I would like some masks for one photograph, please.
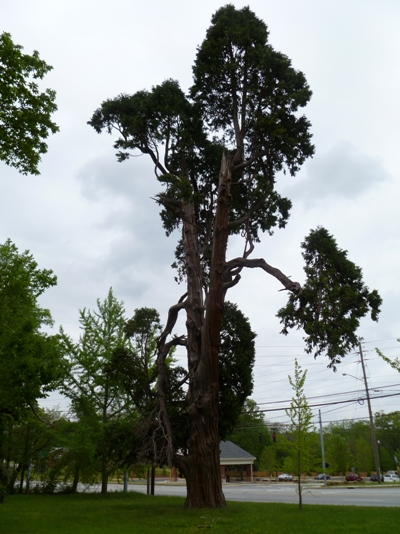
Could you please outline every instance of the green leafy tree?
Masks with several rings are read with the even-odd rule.
[[[37,469],[39,455],[42,455],[44,451],[52,446],[52,437],[49,427],[50,420],[43,411],[38,408],[36,414],[28,412],[23,420],[18,422],[10,418],[5,426],[2,438],[2,448],[4,456],[2,459],[2,466],[8,473],[7,493],[14,493],[18,487],[19,494],[24,491],[29,492],[30,484],[29,470],[31,465],[36,467],[35,472],[40,472],[40,468]],[[40,419],[37,417],[40,413]]]
[[[40,91],[38,83],[52,68],[41,59],[37,51],[30,55],[24,54],[21,46],[14,44],[9,33],[1,33],[0,38],[0,159],[8,165],[16,168],[23,174],[40,174],[37,167],[42,155],[48,151],[45,141],[49,134],[57,132],[59,127],[51,120],[51,116],[57,109],[55,102],[55,91],[47,88],[44,92]]]
[[[399,452],[400,436],[400,410],[386,414],[381,412],[375,414],[375,425],[377,437],[380,442],[380,448],[382,463],[383,464],[382,468],[386,471],[392,469],[398,469],[398,462],[394,459],[395,455],[399,460],[400,456]]]
[[[72,409],[82,427],[87,427],[96,445],[92,459],[93,466],[98,465],[97,469],[101,472],[102,494],[107,493],[108,476],[116,469],[116,464],[113,460],[113,443],[110,439],[112,427],[116,426],[119,420],[123,421],[129,407],[129,403],[124,389],[113,374],[109,372],[109,365],[112,360],[114,351],[126,344],[124,308],[123,303],[116,300],[111,288],[104,302],[97,300],[97,310],[92,311],[86,309],[80,310],[80,321],[82,332],[79,340],[76,344],[64,334],[64,347],[69,359],[69,372],[61,391],[72,400]]]
[[[262,471],[267,471],[271,472],[277,470],[278,461],[277,454],[277,450],[275,446],[268,446],[263,448],[259,461],[259,469]]]
[[[315,466],[315,452],[313,447],[315,442],[313,434],[312,413],[310,409],[304,392],[304,388],[307,372],[302,370],[295,358],[295,364],[294,377],[289,376],[289,382],[294,392],[290,407],[286,412],[290,420],[290,424],[289,431],[292,435],[292,440],[288,441],[287,443],[290,454],[285,460],[285,468],[292,472],[296,473],[297,479],[299,502],[299,509],[302,510],[302,502],[303,488],[301,482],[301,475],[310,471]]]
[[[371,445],[369,441],[363,438],[359,438],[356,442],[355,455],[354,454],[355,465],[356,469],[361,472],[370,472],[373,464],[373,451]]]
[[[326,459],[330,466],[331,472],[341,472],[343,476],[344,476],[352,460],[349,446],[345,438],[335,432],[328,437],[326,444]]]
[[[46,480],[49,490],[53,488],[58,483],[64,483],[69,485],[69,491],[76,492],[78,488],[78,483],[87,484],[94,484],[99,482],[99,473],[101,470],[98,459],[98,444],[101,443],[102,431],[98,418],[94,414],[91,418],[87,410],[81,413],[78,407],[74,404],[71,420],[60,419],[56,427],[57,441],[57,448],[51,456],[49,460],[51,464]]]
[[[0,422],[4,416],[9,416],[17,420],[36,406],[37,399],[46,397],[49,391],[54,390],[62,377],[62,364],[61,353],[57,336],[49,336],[41,331],[41,327],[53,325],[50,311],[39,306],[38,299],[48,288],[56,285],[57,278],[49,269],[40,269],[29,251],[20,253],[17,248],[9,239],[0,248]]]
[[[164,330],[158,341],[158,385],[159,419],[165,435],[164,449],[166,462],[179,468],[187,480],[187,507],[221,507],[226,505],[222,490],[219,462],[218,402],[219,396],[218,361],[224,303],[228,290],[239,282],[243,269],[259,268],[277,279],[293,296],[292,315],[296,313],[296,303],[302,294],[300,285],[261,258],[250,258],[263,232],[272,233],[275,227],[284,228],[288,219],[291,203],[275,190],[276,175],[282,171],[294,176],[305,160],[314,154],[308,120],[300,113],[312,94],[303,74],[293,68],[289,59],[269,45],[267,27],[248,7],[238,10],[232,5],[226,5],[215,13],[205,39],[198,50],[193,69],[194,80],[187,96],[175,80],[167,80],[149,91],[145,90],[104,101],[88,123],[99,133],[105,130],[119,136],[114,143],[119,161],[124,161],[135,152],[146,154],[152,161],[162,190],[155,198],[160,206],[163,225],[168,235],[177,229],[181,231],[176,253],[177,280],[186,284],[184,294],[170,309]],[[168,374],[165,362],[172,346],[185,345],[187,353],[188,379],[186,400],[189,423],[188,451],[183,455],[175,438],[167,401]],[[243,237],[243,255],[228,260],[227,249],[230,236]],[[186,314],[186,334],[172,337],[180,311]],[[315,342],[324,341],[323,328],[330,328],[325,321]],[[310,291],[307,298],[310,307],[316,304]],[[361,303],[365,314],[368,308],[366,295]],[[332,309],[327,301],[325,307]]]

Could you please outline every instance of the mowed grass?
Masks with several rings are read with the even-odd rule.
[[[221,510],[187,510],[183,509],[184,499],[175,497],[148,496],[131,492],[126,494],[122,493],[112,493],[106,496],[95,494],[57,495],[17,495],[7,497],[5,503],[0,505],[0,534],[78,534],[187,533],[206,531],[228,534],[234,533],[263,534],[313,534],[346,533],[381,534],[397,532],[400,524],[400,508],[357,507],[306,505],[300,512],[296,505],[268,503],[238,503],[230,502],[226,508]]]

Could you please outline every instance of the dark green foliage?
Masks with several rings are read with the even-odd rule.
[[[54,133],[58,131],[56,124],[52,122],[50,117],[57,109],[55,102],[55,91],[48,89],[41,93],[37,81],[42,79],[53,68],[40,59],[38,52],[34,51],[31,56],[22,53],[22,47],[13,43],[10,33],[1,33],[0,38],[0,159],[8,165],[16,168],[23,174],[40,174],[37,167],[42,154],[47,153],[47,146],[44,140],[48,137],[49,132]]]
[[[154,406],[155,384],[157,377],[157,371],[155,363],[157,344],[157,339],[161,331],[160,319],[157,310],[147,307],[136,309],[132,318],[125,323],[125,333],[129,342],[116,349],[113,354],[110,368],[124,388],[136,409],[142,416],[150,412]]]
[[[310,123],[304,116],[297,116],[296,112],[307,104],[311,96],[311,92],[302,73],[292,68],[290,60],[267,44],[268,34],[266,25],[247,7],[237,11],[231,4],[216,11],[205,39],[199,49],[194,66],[194,83],[191,89],[191,96],[200,109],[207,129],[210,134],[221,136],[225,147],[232,151],[238,170],[233,176],[231,217],[231,232],[239,233],[245,230],[251,233],[253,239],[258,240],[259,231],[271,231],[275,226],[285,227],[291,206],[290,200],[282,197],[274,190],[275,174],[285,168],[293,175],[298,171],[305,159],[313,155],[314,149],[309,131]],[[245,218],[250,209],[252,213],[250,220]]]
[[[157,338],[160,330],[159,314],[156,310],[147,308],[136,309],[133,317],[126,324],[125,331],[130,341],[129,345],[116,349],[113,354],[112,361],[108,369],[125,389],[142,420],[148,422],[145,426],[147,436],[151,427],[158,424],[153,412],[157,405],[157,393],[156,389],[157,371],[155,363]],[[255,334],[252,330],[248,320],[234,303],[225,302],[218,365],[219,375],[219,429],[220,439],[224,439],[236,424],[247,398],[253,391],[253,370],[255,358]],[[173,355],[170,356],[167,369],[169,386],[167,394],[167,399],[171,421],[175,437],[183,450],[188,440],[188,423],[185,399],[188,376],[184,368],[174,364]],[[153,424],[147,419],[153,415],[154,419]]]
[[[375,470],[373,451],[371,443],[371,430],[369,421],[349,421],[329,424],[325,430],[325,436],[326,444],[329,444],[329,458],[333,461],[327,460],[331,465],[328,471],[332,473],[338,470],[342,470],[337,467],[338,459],[343,453],[346,461],[341,467],[345,470],[354,466],[357,473],[364,472],[369,474]],[[379,443],[378,449],[380,449],[378,455],[381,462],[381,468],[382,472],[397,469],[397,465],[394,459],[395,455],[399,456],[400,424],[399,412],[394,412],[389,414],[379,413],[375,414],[374,422],[376,439]],[[346,444],[345,448],[342,443]]]
[[[255,359],[255,339],[256,335],[252,330],[248,320],[234,303],[225,302],[224,309],[218,365],[219,385],[219,433],[222,440],[231,432],[236,423],[243,408],[245,401],[251,394],[253,390],[253,370]]]
[[[307,353],[315,352],[315,357],[325,352],[330,360],[329,367],[335,367],[347,353],[359,344],[356,332],[361,318],[370,312],[372,320],[377,321],[382,300],[376,290],[370,291],[363,281],[361,269],[347,258],[347,251],[338,248],[336,241],[325,228],[319,227],[312,231],[302,244],[305,265],[306,281],[299,295],[290,293],[288,304],[277,313],[283,325],[282,333],[287,334],[290,328],[303,328],[306,334],[305,340]]]
[[[138,460],[155,461],[161,461],[154,452],[157,447],[157,439],[150,445],[152,433],[158,434],[159,424],[157,420],[157,396],[156,385],[158,373],[155,361],[157,352],[157,342],[161,329],[160,318],[156,309],[144,307],[134,311],[133,317],[126,322],[124,327],[126,342],[114,350],[110,361],[107,367],[107,372],[112,379],[119,383],[129,400],[129,404],[136,414],[136,438],[132,440],[124,459],[125,464],[129,464]],[[169,386],[168,393],[168,403],[170,407],[175,435],[184,448],[187,438],[186,420],[184,412],[184,391],[181,386],[186,382],[187,373],[183,368],[174,365],[172,350],[168,361],[167,370]]]
[[[199,49],[193,70],[195,83],[186,97],[176,81],[168,80],[148,91],[141,91],[132,95],[121,95],[114,99],[105,101],[88,122],[99,133],[104,129],[109,132],[117,131],[120,136],[114,144],[119,161],[124,161],[135,149],[149,155],[155,164],[155,172],[164,189],[157,198],[163,206],[161,214],[164,226],[168,234],[179,225],[182,215],[182,201],[192,200],[195,207],[199,246],[203,251],[204,268],[207,272],[211,249],[211,228],[217,195],[218,177],[223,150],[237,151],[237,170],[233,177],[230,231],[234,234],[250,232],[252,239],[258,240],[259,232],[271,232],[275,226],[284,227],[289,216],[291,202],[277,193],[274,188],[276,172],[287,169],[293,176],[306,158],[312,156],[314,149],[309,131],[310,124],[304,116],[297,116],[296,112],[309,101],[311,92],[302,73],[292,68],[290,60],[266,44],[268,35],[265,24],[247,8],[239,10],[228,4],[214,15],[206,38]],[[176,252],[181,280],[185,270],[180,243]]]
[[[313,154],[313,148],[310,143],[309,122],[303,117],[294,116],[294,112],[307,104],[311,96],[311,92],[302,73],[293,69],[290,60],[284,55],[275,51],[267,42],[268,36],[267,26],[248,7],[238,10],[231,4],[219,9],[212,18],[212,24],[198,52],[194,67],[194,84],[190,92],[195,102],[199,104],[208,128],[213,132],[223,132],[225,141],[235,148],[239,137],[245,146],[240,146],[246,156],[255,158],[251,173],[265,175],[272,179],[274,173],[286,166],[291,174],[295,174],[305,159]]]
[[[237,424],[247,399],[253,391],[253,370],[255,359],[255,339],[256,335],[251,329],[250,323],[236,305],[226,301],[224,307],[218,365],[219,387],[218,415],[219,419],[219,438],[224,441]],[[184,399],[184,391],[179,395],[176,386],[180,378],[185,377],[187,383],[187,375],[182,368],[178,368],[181,374],[177,374],[176,368],[171,367],[169,395],[176,395],[170,398],[169,410],[172,415],[173,426],[176,434],[180,433],[182,446],[184,449],[188,436],[188,424]]]

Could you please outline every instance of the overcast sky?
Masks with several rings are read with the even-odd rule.
[[[140,306],[155,307],[165,321],[168,308],[178,300],[183,289],[175,284],[171,265],[176,241],[165,236],[152,196],[159,190],[150,165],[142,156],[121,164],[116,161],[110,135],[98,135],[87,123],[95,109],[107,98],[150,88],[168,78],[178,79],[184,91],[191,85],[191,69],[198,45],[203,41],[213,13],[226,2],[207,0],[201,2],[148,0],[0,0],[0,32],[5,31],[30,54],[34,50],[55,69],[45,77],[44,86],[56,90],[58,110],[54,118],[61,131],[49,139],[49,150],[40,163],[41,177],[23,176],[0,162],[0,243],[9,238],[22,250],[29,249],[42,268],[51,268],[58,277],[58,286],[49,290],[41,302],[52,311],[56,331],[60,325],[75,339],[79,337],[78,308],[95,308],[97,298],[104,299],[110,287],[125,304],[128,317]],[[398,0],[255,0],[251,2],[231,2],[238,8],[248,5],[268,26],[271,46],[290,57],[295,68],[304,72],[314,94],[305,112],[312,124],[316,154],[294,179],[288,176],[279,179],[278,189],[293,201],[293,210],[287,228],[265,237],[254,253],[301,283],[304,279],[300,244],[309,231],[322,224],[336,237],[339,247],[348,250],[349,258],[362,268],[366,285],[382,294],[383,305],[379,323],[364,319],[358,334],[365,339],[368,380],[373,391],[373,411],[400,409],[400,394],[400,376],[375,354],[374,347],[380,347],[390,357],[400,356],[399,276],[400,266],[398,146],[400,117],[400,4]],[[358,355],[349,355],[334,375],[323,356],[316,360],[304,353],[301,331],[282,337],[275,314],[287,299],[278,282],[262,272],[249,271],[243,275],[241,283],[227,295],[249,318],[258,335],[254,398],[263,409],[282,408],[292,396],[287,376],[293,373],[295,356],[307,372],[306,391],[311,405],[351,400],[356,402],[321,406],[323,422],[368,416],[367,406],[356,401],[364,389]],[[283,411],[266,412],[270,421],[288,421]],[[240,252],[241,244],[232,242],[229,254]],[[55,405],[53,396],[45,406]],[[312,408],[317,421],[318,407]]]

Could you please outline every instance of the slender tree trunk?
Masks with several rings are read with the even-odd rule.
[[[23,465],[21,471],[20,484],[19,488],[19,492],[20,494],[23,493],[23,486],[25,475],[25,465]]]
[[[298,451],[298,485],[299,505],[299,510],[303,509],[302,508],[302,495],[301,476],[301,453],[299,449]]]
[[[6,489],[8,485],[9,481],[9,475],[8,477],[9,469],[9,454],[7,454],[7,459],[5,452],[5,427],[2,423],[0,418],[0,503],[3,503],[5,498],[6,493]],[[8,435],[11,435],[11,423],[9,426],[9,431]]]
[[[26,435],[25,440],[23,457],[22,464],[21,477],[20,482],[19,493],[23,493],[23,486],[25,477],[25,473],[27,470],[27,474],[26,493],[29,489],[29,471],[30,459],[29,446],[30,432],[30,428],[29,423],[26,428]]]
[[[151,483],[150,494],[154,496],[155,492],[155,467],[153,464],[151,467]]]
[[[72,492],[75,493],[77,492],[77,488],[78,486],[80,474],[80,468],[78,463],[75,467],[73,483],[72,484]]]
[[[101,494],[107,494],[108,486],[108,469],[107,454],[106,431],[106,425],[108,421],[107,407],[109,398],[108,393],[109,392],[108,385],[108,380],[105,387],[103,404],[102,423],[102,440],[101,463]]]
[[[103,453],[101,461],[101,494],[107,494],[108,486],[108,470],[107,461],[105,453]]]

